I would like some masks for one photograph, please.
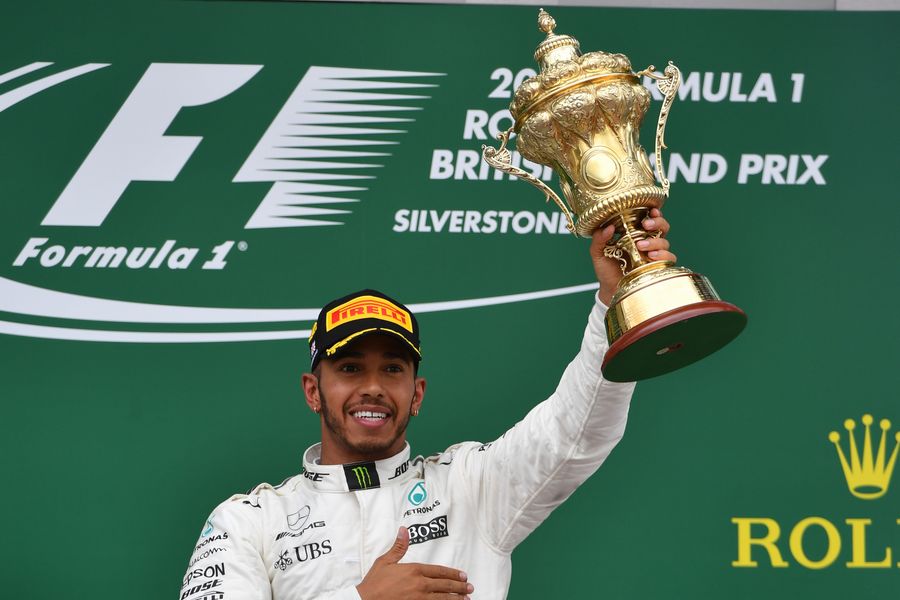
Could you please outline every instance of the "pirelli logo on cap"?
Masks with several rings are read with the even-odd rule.
[[[394,323],[411,332],[413,331],[410,314],[389,301],[373,296],[359,296],[329,311],[326,321],[326,331],[330,331],[336,327],[349,322],[360,319],[373,318]]]

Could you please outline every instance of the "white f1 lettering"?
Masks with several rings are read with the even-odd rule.
[[[198,106],[219,100],[241,87],[261,69],[263,65],[185,64],[152,63],[44,219],[41,225],[100,226],[131,181],[173,181],[202,140],[201,136],[168,136],[164,134],[182,107]]]

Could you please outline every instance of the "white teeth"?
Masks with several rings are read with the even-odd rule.
[[[365,411],[359,411],[352,414],[359,418],[374,419],[386,419],[388,414],[379,412]]]

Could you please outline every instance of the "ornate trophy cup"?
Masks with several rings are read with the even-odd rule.
[[[616,233],[604,251],[607,256],[620,261],[624,275],[614,295],[606,319],[610,347],[602,365],[604,376],[613,381],[631,381],[654,377],[688,365],[718,350],[739,334],[747,322],[742,309],[721,300],[706,277],[669,262],[651,260],[638,250],[635,243],[650,236],[640,225],[651,209],[662,207],[669,193],[662,155],[664,130],[668,114],[681,80],[680,71],[670,62],[661,76],[651,67],[634,74],[627,56],[596,51],[582,55],[576,38],[554,33],[555,20],[541,8],[537,24],[548,35],[533,54],[542,71],[517,87],[510,109],[515,125],[499,135],[500,149],[483,145],[483,158],[491,166],[530,182],[556,203],[567,218],[570,232],[586,237],[599,228],[615,223]],[[664,97],[657,124],[655,155],[661,181],[658,187],[646,153],[639,141],[639,128],[650,103],[650,95],[640,82],[642,74],[653,78]],[[513,166],[507,144],[513,130],[517,135],[516,149],[529,161],[551,166],[558,175],[566,203],[542,181]]]

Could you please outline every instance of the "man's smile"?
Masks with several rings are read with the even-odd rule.
[[[363,406],[352,409],[349,413],[353,420],[357,423],[368,428],[377,428],[388,423],[392,415],[391,412],[384,408]]]

